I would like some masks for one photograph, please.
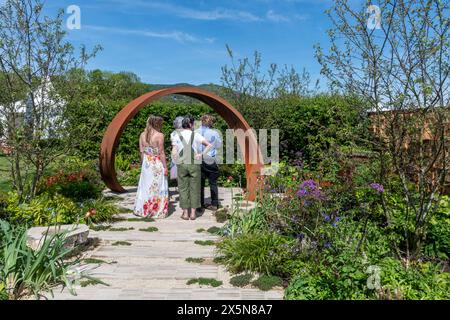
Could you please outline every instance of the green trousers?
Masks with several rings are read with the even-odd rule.
[[[188,209],[192,208],[196,209],[201,207],[201,166],[198,164],[177,164],[178,187],[179,191],[180,207],[183,209]]]

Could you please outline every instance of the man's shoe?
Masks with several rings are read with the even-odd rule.
[[[216,211],[218,210],[218,206],[209,205],[205,207],[207,208],[205,209],[212,211]]]

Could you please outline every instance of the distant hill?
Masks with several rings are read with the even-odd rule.
[[[194,85],[186,83],[179,83],[177,84],[166,85],[164,84],[149,84],[150,89],[153,90],[158,90],[166,88],[170,88],[180,86],[188,86],[197,87],[211,92],[216,94],[220,96],[224,96],[224,87],[213,83],[208,84]],[[165,97],[161,99],[166,101],[187,102],[194,102],[194,101],[198,102],[199,101],[185,96],[179,95],[173,95]]]

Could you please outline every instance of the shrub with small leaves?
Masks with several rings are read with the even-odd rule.
[[[194,243],[198,245],[205,246],[214,246],[215,244],[215,242],[211,240],[196,240]]]
[[[117,228],[110,228],[109,231],[117,232],[121,232],[134,230],[134,228],[132,227],[128,228],[124,227],[121,227]]]
[[[117,241],[113,243],[112,242],[112,246],[131,246],[131,243],[130,243],[126,241]]]
[[[222,285],[223,283],[224,282],[215,279],[209,278],[195,278],[187,281],[187,285],[197,284],[202,285],[206,285],[214,287],[218,287]]]
[[[253,285],[261,290],[266,291],[270,290],[276,287],[282,286],[283,282],[283,281],[280,277],[268,275],[261,275],[258,279],[252,282]]]
[[[149,227],[147,228],[139,229],[139,231],[146,232],[157,232],[159,229],[155,227]]]
[[[227,209],[224,208],[224,209],[217,210],[215,214],[216,220],[219,223],[223,223],[228,220],[228,213]]]
[[[206,260],[203,258],[197,258],[189,257],[185,259],[187,262],[194,263],[202,263]]]
[[[220,227],[214,226],[210,228],[207,231],[208,233],[216,235],[220,233],[221,229]]]
[[[250,284],[251,280],[253,279],[253,275],[249,274],[245,274],[241,275],[235,276],[230,279],[230,284],[236,287],[244,287]]]

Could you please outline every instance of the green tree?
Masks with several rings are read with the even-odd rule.
[[[322,66],[322,73],[328,78],[333,89],[358,96],[367,102],[368,110],[372,115],[374,129],[373,148],[377,151],[380,165],[378,175],[381,182],[388,185],[393,174],[399,178],[400,183],[391,187],[401,189],[402,199],[395,201],[402,214],[401,228],[405,236],[405,244],[402,253],[407,257],[418,257],[427,232],[427,228],[437,206],[440,193],[444,187],[449,164],[448,158],[449,140],[447,129],[449,113],[450,93],[450,20],[448,16],[450,5],[449,0],[420,0],[416,1],[394,0],[377,0],[379,15],[368,0],[365,6],[355,7],[346,0],[336,0],[328,13],[333,25],[328,33],[331,43],[329,51],[317,46],[317,57]],[[394,223],[394,208],[385,203],[384,210],[388,224]],[[380,22],[377,29],[372,22],[372,18]]]
[[[89,58],[93,57],[99,48],[95,48],[90,54],[82,46],[79,56],[76,55],[74,47],[65,40],[65,33],[63,29],[63,9],[54,17],[43,16],[44,3],[39,0],[6,0],[0,7],[0,70],[1,112],[5,143],[13,149],[8,158],[11,164],[10,170],[14,186],[23,200],[35,196],[37,183],[47,167],[57,158],[65,154],[71,146],[64,116],[65,108],[72,98],[76,98],[77,92],[73,91],[73,82],[77,80],[78,73],[69,71],[83,68]]]

